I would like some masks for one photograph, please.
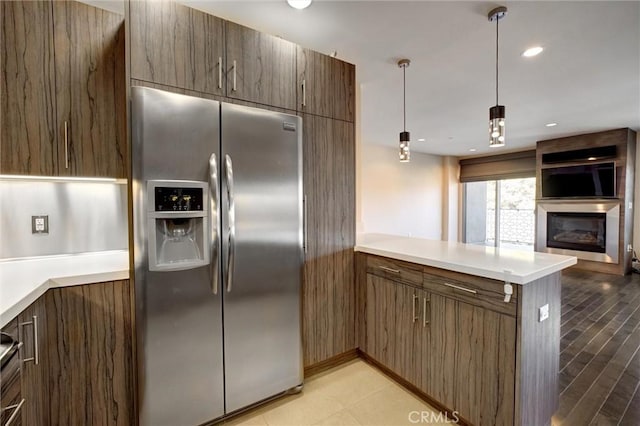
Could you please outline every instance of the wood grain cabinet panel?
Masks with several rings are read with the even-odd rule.
[[[174,1],[130,1],[131,71],[131,78],[221,96],[225,94],[223,63],[225,54],[224,33],[224,21],[214,16],[179,4]]]
[[[56,105],[58,120],[58,168],[61,175],[126,178],[126,107],[124,37],[124,16],[80,3],[68,2],[53,2],[56,82]]]
[[[280,38],[259,32],[231,22],[226,22],[226,95],[230,97],[292,110],[296,110],[296,45]]]
[[[23,360],[22,371],[22,387],[25,400],[22,410],[22,420],[25,425],[46,426],[50,424],[49,414],[48,360],[46,351],[48,343],[46,331],[47,316],[44,296],[33,303],[18,316],[20,341],[23,342],[21,356]]]
[[[396,315],[396,284],[383,278],[369,274],[367,274],[367,286],[366,321],[367,339],[365,352],[379,362],[395,371],[397,364],[395,358],[397,350],[397,330],[395,321]]]
[[[53,289],[46,293],[49,373],[51,424],[60,425],[135,425],[133,401],[134,397],[133,376],[131,294],[130,282],[127,280]]]
[[[297,47],[297,69],[298,73],[297,86],[297,109],[302,112],[353,122],[355,114],[355,66],[351,64],[306,48]]]
[[[429,378],[424,390],[446,406],[458,412],[463,417],[475,425],[512,425],[514,420],[515,355],[516,325],[515,318],[452,299],[433,294],[431,297],[432,341],[430,346],[432,351]]]
[[[304,191],[306,195],[307,233],[303,288],[303,341],[305,366],[313,365],[348,351],[355,349],[355,287],[354,283],[355,203],[355,180],[354,169],[355,159],[354,126],[350,123],[309,115],[303,115]]]
[[[0,97],[1,101],[0,140],[0,174],[13,174],[55,175],[57,150],[56,141],[55,86],[51,1],[2,1],[0,17],[2,24],[0,43],[1,55],[0,60],[1,84]]]

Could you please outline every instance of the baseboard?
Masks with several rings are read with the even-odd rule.
[[[337,355],[315,364],[308,366],[304,368],[304,378],[307,379],[312,376],[340,365],[359,357],[358,349],[353,349]]]
[[[460,420],[455,424],[466,426],[472,426],[472,423],[461,417],[457,412],[454,416],[454,411],[446,407],[418,388],[414,385],[398,375],[387,367],[365,353],[358,349],[358,354],[362,359],[376,368],[393,380],[424,401],[435,409],[441,412],[447,413],[448,418],[453,419],[457,418]]]

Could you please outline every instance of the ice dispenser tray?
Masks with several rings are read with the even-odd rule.
[[[148,181],[149,271],[163,271],[191,269],[209,264],[209,244],[207,244],[208,226],[207,191],[207,183],[190,181]]]

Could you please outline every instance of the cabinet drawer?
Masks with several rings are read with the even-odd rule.
[[[422,266],[409,263],[393,259],[369,255],[367,257],[367,273],[383,277],[393,281],[416,285],[421,287],[423,281]]]
[[[504,282],[487,279],[480,277],[433,268],[425,267],[423,274],[424,279],[423,284],[426,289],[438,294],[515,317],[517,304],[517,285],[512,285],[514,292],[509,303],[504,302]]]

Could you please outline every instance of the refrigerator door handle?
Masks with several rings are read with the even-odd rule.
[[[228,250],[226,274],[227,280],[227,292],[231,292],[232,286],[234,262],[235,242],[235,214],[233,182],[233,166],[231,157],[227,154],[225,157],[226,185],[228,208],[227,214],[228,214]]]
[[[210,218],[210,235],[211,265],[210,263],[212,291],[215,296],[218,292],[219,276],[219,261],[218,222],[220,215],[220,193],[218,180],[217,161],[216,153],[210,155],[209,164]]]

